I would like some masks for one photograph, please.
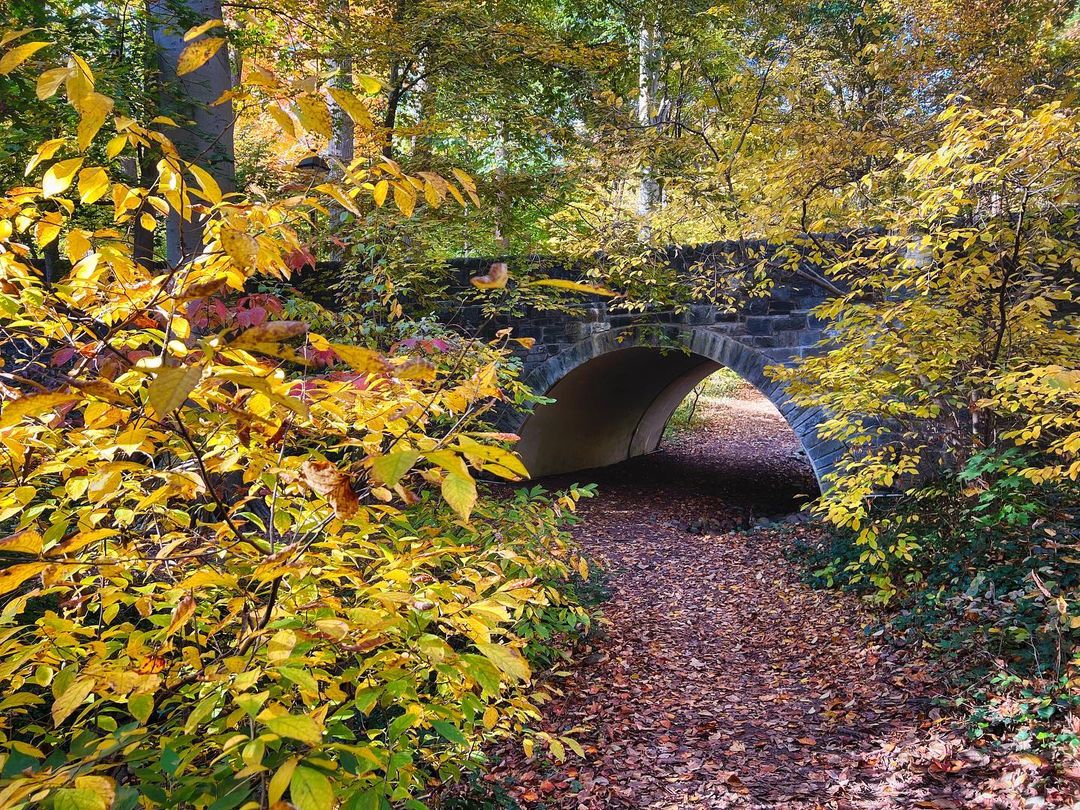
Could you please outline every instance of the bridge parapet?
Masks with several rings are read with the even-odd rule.
[[[489,335],[510,326],[515,337],[532,338],[535,342],[532,349],[520,351],[527,372],[581,340],[610,331],[636,330],[668,326],[707,327],[713,331],[730,336],[759,351],[772,362],[785,363],[814,352],[816,344],[823,338],[825,324],[813,315],[812,310],[827,299],[824,292],[810,284],[796,286],[782,283],[773,287],[768,296],[750,299],[732,309],[709,303],[693,303],[681,309],[653,308],[643,312],[621,311],[604,300],[596,300],[577,306],[571,312],[530,310],[517,317],[488,318],[481,305],[466,306],[455,311],[450,320],[470,333],[480,331]]]

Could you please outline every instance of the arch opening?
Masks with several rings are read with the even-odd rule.
[[[782,387],[764,372],[770,362],[758,352],[723,335],[703,330],[681,330],[665,336],[663,346],[655,338],[605,334],[583,341],[546,361],[526,381],[555,402],[538,406],[518,427],[521,440],[517,448],[534,478],[604,467],[658,450],[670,418],[684,398],[701,382],[721,368],[731,369],[770,400],[791,427],[810,462],[819,484],[841,450],[835,443],[820,441],[816,432],[822,414],[797,407],[787,397]]]

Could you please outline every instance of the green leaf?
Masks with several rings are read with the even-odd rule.
[[[477,499],[477,492],[475,481],[470,477],[463,476],[457,473],[448,473],[443,480],[441,489],[443,497],[447,502],[464,520],[468,520]]]
[[[295,715],[281,715],[268,721],[266,725],[271,731],[280,736],[297,740],[312,745],[318,745],[322,739],[322,733],[317,723],[311,717]]]
[[[459,745],[468,745],[468,740],[458,728],[449,722],[436,720],[431,722],[431,726],[443,737],[449,741]]]
[[[333,787],[329,779],[321,772],[312,768],[300,766],[293,772],[290,783],[290,797],[293,805],[299,810],[333,810],[334,804],[334,794]]]
[[[142,723],[145,723],[152,713],[154,706],[153,696],[149,693],[140,693],[129,698],[128,703],[128,708],[132,715]]]
[[[517,651],[506,646],[492,643],[483,643],[477,642],[475,646],[504,673],[522,681],[528,681],[531,676],[531,671],[527,662]]]
[[[298,667],[281,667],[277,670],[284,678],[295,684],[304,692],[308,694],[317,696],[319,692],[318,683],[308,670]]]
[[[395,740],[403,734],[407,730],[414,727],[420,722],[422,711],[418,705],[412,704],[406,709],[404,713],[393,720],[387,728],[387,734],[391,740]]]
[[[237,705],[247,714],[253,718],[256,716],[268,697],[269,692],[252,693],[236,695],[234,699]]]
[[[93,790],[85,789],[60,789],[54,795],[53,804],[54,810],[106,810],[107,805],[105,798]]]
[[[419,458],[419,454],[412,451],[400,451],[377,457],[372,464],[372,470],[376,478],[382,483],[388,486],[393,486],[409,471]]]
[[[381,789],[372,787],[366,790],[362,793],[355,795],[345,806],[347,810],[382,810],[384,803],[383,801],[384,793]]]

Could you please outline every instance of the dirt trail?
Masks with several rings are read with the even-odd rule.
[[[527,761],[518,749],[504,751],[493,776],[523,807],[586,808],[778,807],[783,808],[974,807],[977,791],[969,785],[988,758],[965,744],[931,708],[932,677],[926,663],[878,643],[863,630],[869,622],[852,599],[804,586],[783,552],[803,526],[731,530],[751,518],[792,512],[815,489],[814,478],[782,418],[758,398],[746,392],[728,403],[706,405],[705,426],[676,438],[660,453],[589,475],[600,484],[601,497],[587,505],[579,536],[589,553],[606,567],[612,597],[603,609],[609,625],[563,679],[553,679],[564,694],[545,708],[546,728],[553,733],[573,732],[587,754],[560,765],[540,757]]]

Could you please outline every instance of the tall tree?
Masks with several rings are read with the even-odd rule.
[[[166,126],[166,130],[183,159],[206,166],[224,192],[235,189],[234,120],[232,99],[226,93],[233,87],[234,75],[230,67],[229,51],[222,24],[222,0],[150,0],[148,7],[158,59],[158,79],[160,112],[176,124]],[[201,222],[172,216],[167,223],[167,256],[170,262],[178,262],[201,248]],[[185,32],[204,24],[208,28],[190,41],[185,39]],[[201,60],[210,49],[215,51],[209,59]],[[192,69],[193,61],[202,62]]]

